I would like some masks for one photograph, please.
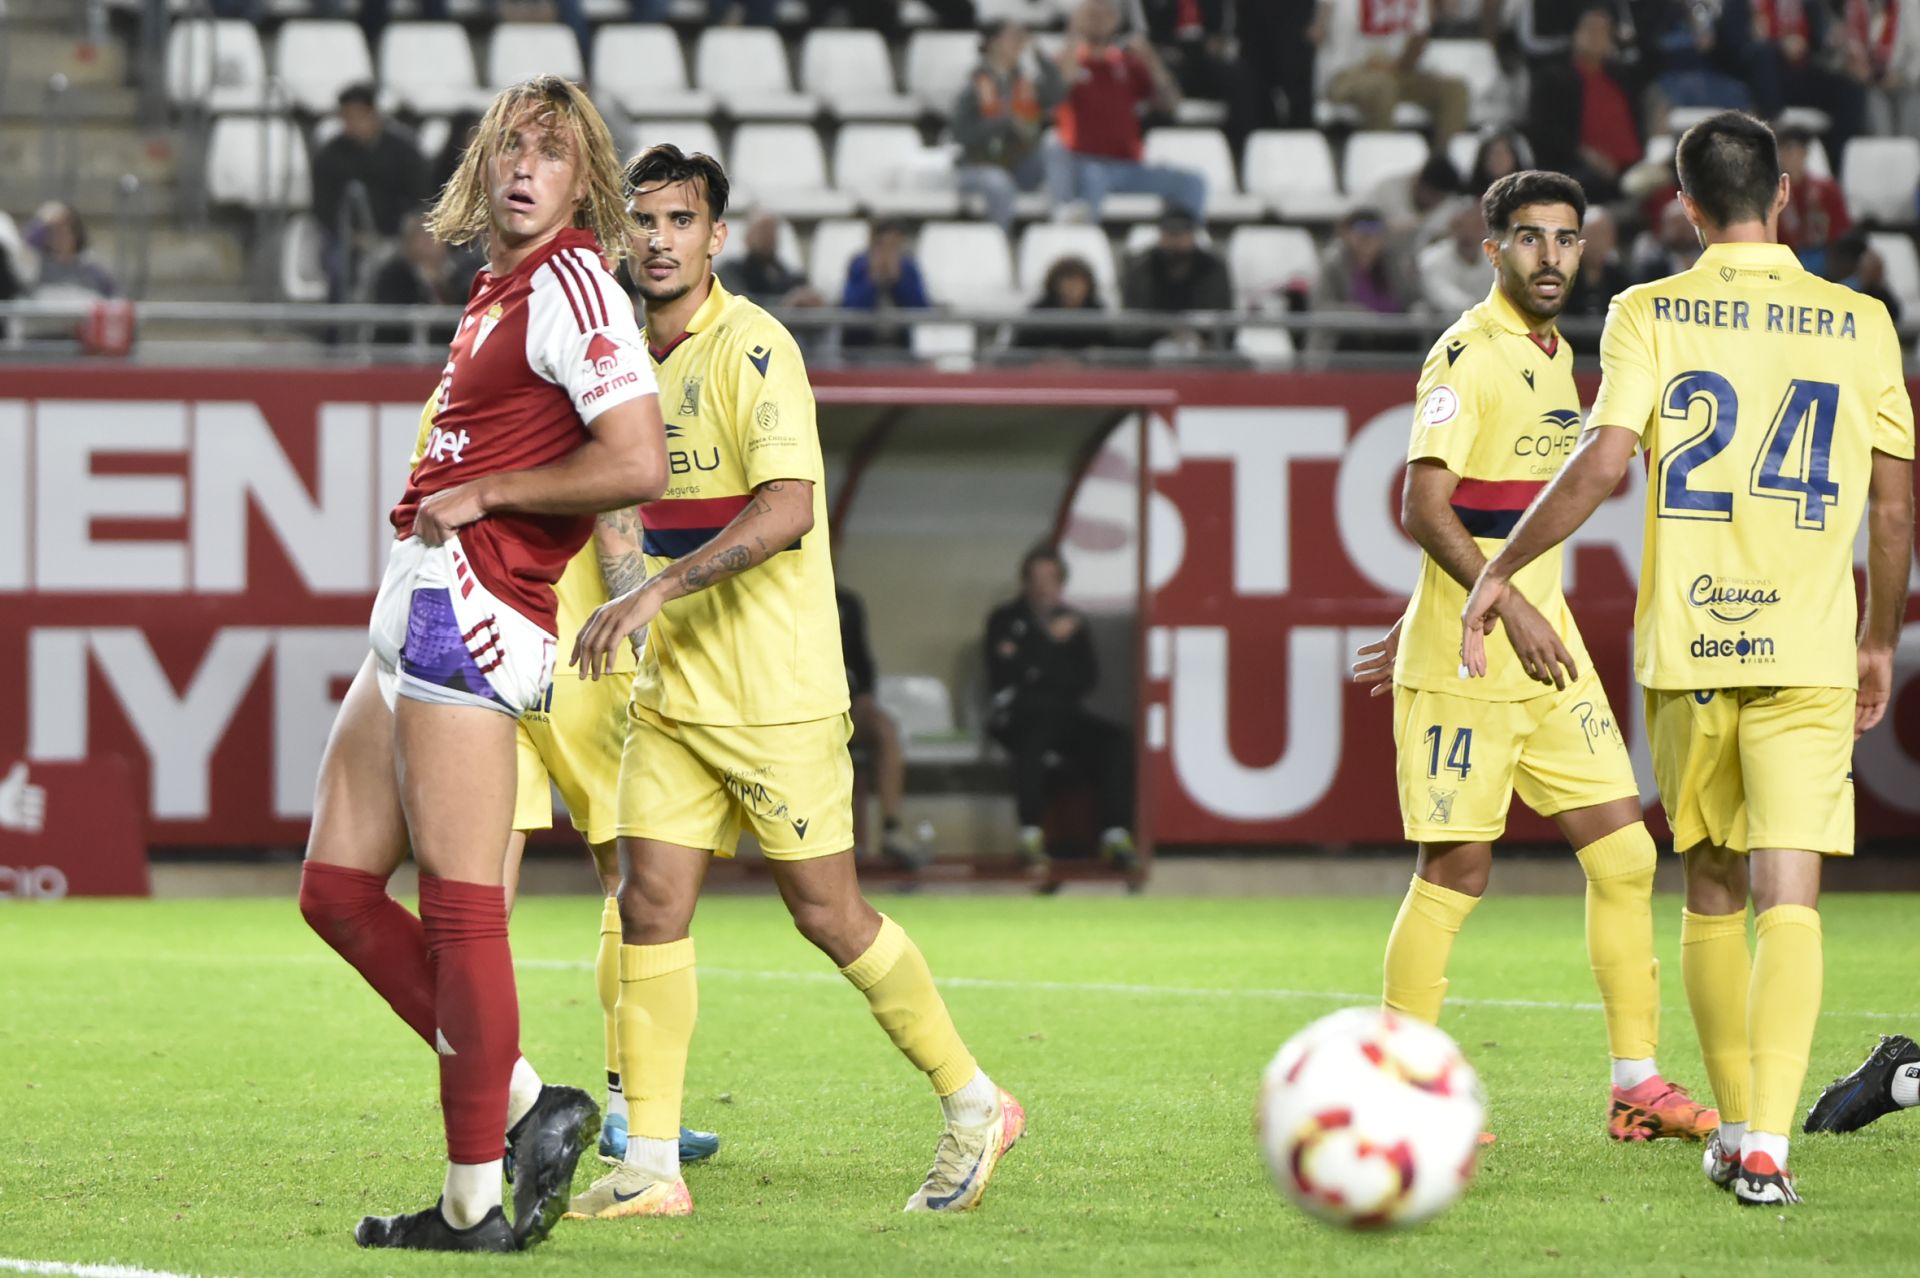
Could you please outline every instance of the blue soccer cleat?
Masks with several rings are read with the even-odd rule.
[[[597,1152],[602,1162],[612,1165],[622,1163],[628,1144],[628,1124],[625,1115],[607,1114],[603,1120]],[[695,1130],[681,1126],[679,1138],[679,1157],[682,1164],[697,1163],[712,1158],[720,1146],[720,1139],[716,1133]]]

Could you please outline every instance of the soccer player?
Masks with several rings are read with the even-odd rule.
[[[452,243],[485,238],[489,267],[477,277],[437,389],[433,430],[392,519],[397,536],[369,627],[373,651],[345,695],[322,762],[299,904],[306,919],[439,1054],[441,1101],[449,1160],[441,1201],[423,1211],[361,1220],[355,1236],[362,1246],[451,1251],[509,1251],[541,1242],[556,1219],[596,1106],[579,1089],[544,1087],[518,1054],[518,1014],[502,878],[515,794],[515,721],[545,695],[557,643],[552,584],[591,534],[594,512],[630,506],[665,490],[666,461],[656,388],[632,313],[601,257],[626,253],[630,228],[618,158],[603,120],[577,86],[545,75],[505,90],[494,101],[430,217],[435,236]],[[386,881],[410,848],[421,866],[419,918],[386,894]],[[503,1155],[512,1144],[516,1211],[510,1226],[502,1210]]]
[[[751,826],[798,929],[838,965],[897,1046],[932,1082],[947,1121],[931,1171],[907,1209],[957,1212],[977,1205],[1002,1156],[1024,1131],[1025,1113],[979,1067],[960,1038],[919,951],[898,924],[876,912],[860,893],[853,859],[847,686],[840,644],[814,402],[798,347],[779,322],[714,279],[710,263],[726,240],[727,175],[713,158],[658,144],[628,166],[633,209],[646,242],[635,273],[646,311],[646,339],[669,403],[669,494],[642,508],[648,581],[600,609],[582,630],[572,657],[582,671],[599,677],[619,643],[650,626],[635,684],[618,800],[622,860],[619,1028],[631,1133],[624,1164],[573,1200],[571,1215],[599,1218],[688,1215],[694,1207],[680,1172],[676,1138],[697,998],[690,924],[710,856],[731,854],[743,825]]]
[[[1778,217],[1790,194],[1771,130],[1748,115],[1725,111],[1687,130],[1676,150],[1683,208],[1706,248],[1693,269],[1625,291],[1613,302],[1601,347],[1603,384],[1576,453],[1482,572],[1463,613],[1463,659],[1476,677],[1491,668],[1484,628],[1535,559],[1550,552],[1589,516],[1644,447],[1650,470],[1636,620],[1636,679],[1643,686],[1657,783],[1686,871],[1681,953],[1685,985],[1722,1120],[1702,1159],[1707,1177],[1749,1205],[1799,1202],[1788,1168],[1788,1137],[1821,999],[1823,938],[1816,908],[1822,857],[1852,854],[1851,743],[1885,714],[1913,543],[1913,417],[1895,332],[1882,303],[1807,273],[1777,240]],[[1867,602],[1857,634],[1852,550],[1868,509]],[[1745,910],[1751,890],[1757,940],[1749,956]]]
[[[1808,1113],[1802,1129],[1807,1132],[1852,1132],[1895,1110],[1920,1107],[1920,1045],[1905,1035],[1882,1035],[1879,1044],[1858,1069],[1828,1086]]]
[[[1659,1003],[1650,903],[1657,850],[1641,819],[1638,789],[1617,721],[1563,596],[1561,556],[1545,557],[1503,598],[1485,680],[1460,679],[1457,616],[1470,584],[1571,450],[1581,421],[1571,353],[1554,325],[1579,269],[1585,197],[1578,183],[1561,174],[1522,170],[1495,181],[1482,199],[1493,287],[1433,345],[1421,373],[1403,497],[1402,524],[1422,549],[1420,574],[1404,617],[1373,652],[1396,651],[1392,671],[1399,794],[1405,834],[1419,846],[1415,874],[1388,940],[1384,965],[1385,1004],[1428,1023],[1437,1023],[1447,986],[1446,968],[1455,937],[1484,893],[1512,795],[1557,824],[1586,873],[1586,944],[1605,1012],[1613,1068],[1608,1133],[1614,1140],[1700,1139],[1716,1117],[1660,1075],[1655,1058]]]

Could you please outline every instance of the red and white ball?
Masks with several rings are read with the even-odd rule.
[[[1321,1219],[1355,1229],[1406,1226],[1429,1219],[1457,1201],[1473,1176],[1485,1117],[1485,1100],[1477,1075],[1451,1038],[1441,1030],[1390,1011],[1358,1007],[1334,1013],[1303,1029],[1283,1046],[1265,1072],[1257,1119],[1262,1147],[1278,1187],[1296,1204]]]

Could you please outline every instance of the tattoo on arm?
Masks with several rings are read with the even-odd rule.
[[[635,589],[645,582],[647,575],[641,546],[643,533],[637,507],[628,507],[596,515],[595,541],[597,558],[608,598],[616,598]]]
[[[667,598],[676,598],[710,587],[750,569],[792,543],[798,529],[761,494],[786,491],[791,485],[783,481],[771,481],[763,485],[741,511],[709,545],[678,561],[658,575]]]

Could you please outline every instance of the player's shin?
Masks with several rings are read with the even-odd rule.
[[[1653,948],[1651,898],[1657,854],[1655,844],[1643,824],[1637,821],[1580,848],[1576,854],[1586,876],[1585,923],[1587,951],[1605,1011],[1611,1055],[1616,1063],[1614,1086],[1633,1088],[1658,1073],[1654,1063],[1659,1029],[1658,965]]]
[[[622,945],[619,949],[619,994],[616,1008],[622,1084],[627,1104],[630,1136],[624,1161],[660,1181],[679,1179],[678,1141],[688,1052],[697,1017],[698,1002],[694,942],[690,937],[659,945]]]
[[[606,1114],[626,1120],[627,1109],[620,1079],[621,1064],[619,1032],[616,1011],[620,989],[621,923],[617,896],[608,896],[604,901],[595,966],[596,988],[603,1015],[605,1065],[608,1089]]]
[[[1752,1099],[1749,1132],[1783,1136],[1791,1130],[1821,1002],[1823,982],[1823,939],[1819,914],[1812,907],[1782,903],[1760,913],[1755,920],[1756,939],[1750,994],[1746,1009],[1748,1037],[1751,1045]]]
[[[1748,947],[1745,912],[1713,916],[1684,909],[1681,933],[1682,975],[1708,1078],[1720,1114],[1723,1137],[1736,1125],[1743,1130],[1749,1116],[1751,1067],[1748,1046],[1748,1005],[1752,961]]]
[[[908,935],[891,919],[882,914],[879,932],[866,950],[841,972],[866,997],[875,1019],[910,1062],[928,1076],[950,1123],[974,1127],[992,1120],[997,1092],[961,1039],[944,1002],[935,987],[926,960]]]
[[[1416,876],[1412,880],[1389,937],[1384,963],[1384,1005],[1429,1024],[1437,1024],[1448,984],[1445,974],[1454,940],[1479,898],[1449,889]]]
[[[309,860],[304,864],[299,896],[300,910],[314,932],[346,960],[426,1044],[434,1044],[435,988],[422,921],[387,893],[387,877],[359,869]]]

